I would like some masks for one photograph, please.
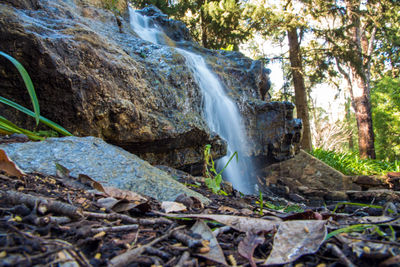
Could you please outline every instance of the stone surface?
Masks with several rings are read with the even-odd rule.
[[[376,189],[378,190],[358,191],[347,191],[346,193],[351,201],[358,202],[371,203],[373,200],[375,204],[377,202],[380,204],[386,204],[386,202],[397,202],[397,204],[400,200],[400,191],[396,191],[385,189]]]
[[[278,189],[288,187],[291,194],[299,193],[307,198],[317,197],[318,198],[328,200],[346,200],[348,197],[344,192],[348,190],[361,190],[360,186],[354,183],[352,177],[346,176],[327,165],[321,161],[302,150],[293,158],[282,162],[276,163],[264,168],[264,178],[260,180],[260,182],[264,188],[273,188],[272,192],[278,192]]]
[[[10,54],[22,63],[30,74],[38,94],[42,115],[60,124],[77,136],[96,136],[136,154],[153,164],[160,164],[188,170],[192,165],[201,164],[204,144],[212,144],[214,160],[227,152],[225,142],[211,133],[202,116],[202,95],[190,71],[185,64],[184,58],[172,48],[151,44],[140,39],[130,28],[128,14],[123,12],[121,17],[115,15],[112,11],[99,8],[99,0],[8,0],[0,3],[0,50]],[[187,30],[182,23],[172,21],[154,11],[147,11],[167,30],[167,34],[176,44],[201,54],[224,84],[225,89],[238,105],[250,137],[251,146],[248,154],[264,164],[293,157],[300,138],[301,122],[293,118],[293,105],[289,103],[265,102],[260,100],[268,83],[265,69],[260,61],[254,61],[237,52],[207,50],[192,42]],[[28,95],[20,78],[14,67],[4,59],[0,57],[0,81],[3,96],[31,108]],[[12,109],[1,106],[0,114],[24,127],[34,128],[34,121]]]
[[[62,138],[51,138],[41,142],[31,142],[0,145],[0,149],[3,149],[6,153],[20,168],[26,172],[39,172],[51,175],[56,175],[56,162],[71,170],[71,176],[76,177],[80,174],[85,174],[104,185],[130,190],[140,194],[150,196],[161,201],[174,201],[177,195],[184,193],[189,196],[193,196],[198,198],[205,203],[210,203],[209,199],[193,191],[188,189],[165,172],[153,166],[134,155],[118,147],[106,143],[102,140],[98,138],[92,137],[78,138],[80,137],[66,137]]]
[[[374,189],[387,189],[389,188],[389,184],[385,177],[383,177],[372,175],[360,175],[358,176],[352,176],[352,181],[356,184],[362,187],[363,190]]]

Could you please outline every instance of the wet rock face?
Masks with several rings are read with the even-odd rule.
[[[32,142],[8,144],[0,144],[0,149],[3,149],[11,160],[24,171],[28,173],[33,172],[40,172],[49,175],[56,175],[56,163],[60,164],[70,170],[73,177],[77,177],[81,174],[85,174],[96,180],[105,186],[113,186],[122,189],[130,190],[140,194],[153,197],[161,201],[174,201],[177,195],[184,193],[189,196],[193,196],[205,203],[210,203],[209,199],[187,188],[180,183],[176,181],[164,171],[152,166],[147,162],[132,154],[120,148],[106,143],[102,140],[98,138],[90,137],[81,138],[77,137],[66,137],[62,138],[50,138],[41,142]]]
[[[226,143],[220,138],[211,133],[202,116],[202,95],[190,71],[185,64],[184,58],[172,48],[151,44],[141,39],[131,30],[127,13],[117,18],[113,12],[91,5],[91,1],[77,0],[8,0],[0,3],[0,50],[12,55],[25,66],[33,81],[38,95],[42,115],[62,125],[74,134],[81,136],[96,136],[136,154],[153,164],[162,164],[180,168],[201,164],[204,144],[212,144],[214,159],[226,154]],[[152,8],[143,11],[153,16],[164,29],[169,37],[191,50],[202,54],[223,83],[228,94],[236,101],[243,116],[250,139],[251,148],[248,154],[259,157],[268,157],[276,161],[293,156],[294,152],[293,146],[297,143],[300,130],[299,122],[292,117],[292,109],[288,103],[266,103],[260,100],[268,84],[267,74],[261,62],[250,60],[238,52],[214,51],[202,48],[192,42],[188,31],[182,23],[170,20]],[[3,96],[31,108],[28,95],[17,71],[8,61],[0,57],[0,82]],[[0,114],[24,127],[34,128],[34,121],[2,105]]]

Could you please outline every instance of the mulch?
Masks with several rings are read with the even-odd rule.
[[[329,237],[314,245],[311,237],[308,244],[317,248],[314,252],[306,254],[298,251],[300,257],[284,266],[400,266],[399,213],[399,204],[389,202],[382,206],[348,205],[343,204],[318,207],[311,207],[270,196],[264,195],[262,212],[260,212],[260,198],[253,196],[244,196],[235,191],[227,196],[213,194],[203,183],[189,175],[181,177],[181,181],[192,189],[208,197],[212,202],[207,205],[201,204],[196,198],[179,195],[176,200],[185,209],[167,213],[164,204],[150,197],[99,191],[99,186],[90,182],[90,178],[80,180],[61,173],[57,176],[47,176],[40,173],[31,173],[16,177],[3,172],[0,165],[0,266],[223,266],[224,260],[228,266],[262,266],[273,250],[279,243],[273,239],[279,232],[275,226],[257,231],[257,226],[252,226],[253,231],[245,231],[246,225],[239,227],[233,223],[222,223],[206,216],[215,215],[225,215],[229,219],[239,216],[248,220],[260,218],[270,222],[305,220],[325,221]],[[218,244],[211,244],[204,235],[193,230],[196,224],[202,224],[203,229],[212,229]],[[291,234],[298,229],[290,229],[284,234],[288,240],[284,244],[290,244]],[[314,234],[304,226],[304,236]],[[222,253],[219,257],[210,255],[217,250]],[[286,248],[279,248],[285,257]],[[307,252],[307,247],[299,249]],[[181,218],[186,215],[192,218]]]
[[[66,184],[63,178],[51,176],[46,176],[38,173],[25,175],[19,178],[10,176],[2,172],[0,178],[0,266],[54,266],[69,263],[73,266],[222,266],[201,255],[209,251],[208,244],[198,235],[191,233],[190,229],[197,220],[176,218],[166,215],[159,202],[151,198],[146,201],[131,201],[134,205],[126,210],[117,212],[99,205],[99,200],[105,198],[104,194],[91,190],[74,188]],[[367,248],[362,248],[365,252],[358,256],[343,239],[342,235],[335,236],[322,244],[316,253],[303,256],[286,266],[399,266],[398,254],[400,244],[396,235],[393,240],[391,229],[397,234],[399,229],[398,223],[391,226],[380,226],[381,233],[366,230],[358,238],[385,245],[382,251],[369,256]],[[259,212],[258,198],[250,196],[241,197],[214,195],[204,185],[191,188],[208,196],[213,202],[203,207],[194,205],[179,213],[237,215],[250,217],[274,216],[289,220],[318,218],[317,213],[329,220],[331,224],[340,225],[340,217],[352,218],[353,224],[364,216],[369,216],[368,209],[358,207],[352,210],[352,214],[341,213],[341,216],[333,216],[331,211],[315,208],[302,212],[283,213],[272,209],[264,208],[263,216]],[[238,253],[239,243],[245,239],[246,233],[238,231],[231,227],[225,227],[216,221],[208,220],[207,225],[212,229],[221,229],[216,237],[229,266],[249,266],[249,261]],[[274,231],[263,233],[264,241],[255,248],[253,255],[255,264],[261,265],[268,256],[273,246]],[[388,260],[392,261],[395,265],[386,264]],[[117,257],[127,254],[126,258]],[[373,214],[376,210],[370,209]]]

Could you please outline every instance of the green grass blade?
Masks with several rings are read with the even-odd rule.
[[[367,204],[361,203],[344,202],[341,202],[337,203],[334,210],[333,209],[333,213],[335,213],[339,206],[344,205],[350,205],[355,206],[366,207],[378,209],[382,209],[385,207],[378,205]],[[387,210],[389,213],[393,213],[395,212],[391,209],[387,209]]]
[[[23,79],[31,99],[34,111],[37,126],[39,124],[40,118],[40,110],[38,101],[34,87],[30,77],[28,73],[21,63],[20,63],[15,59],[9,55],[1,51],[0,50],[0,55],[1,55],[6,58],[16,67]]]
[[[331,232],[326,236],[325,240],[327,240],[334,236],[335,236],[341,233],[358,232],[360,232],[370,228],[374,228],[376,226],[372,225],[368,225],[356,224],[357,225],[352,225],[347,227],[341,228],[338,229]]]
[[[71,136],[73,135],[61,126],[54,122],[53,122],[42,116],[39,116],[39,121],[55,130],[61,134],[65,136]],[[0,102],[10,106],[30,116],[35,117],[35,113],[28,109],[10,100],[0,96]]]
[[[19,127],[8,120],[2,116],[0,116],[0,129],[12,133],[20,133],[24,134],[33,140],[43,140],[46,138],[41,137],[30,131]]]

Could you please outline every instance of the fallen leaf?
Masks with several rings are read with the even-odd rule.
[[[161,204],[161,208],[165,210],[166,214],[167,213],[173,212],[186,211],[186,206],[184,204],[176,202],[167,201],[163,201]]]
[[[238,214],[239,213],[238,210],[235,209],[227,206],[220,206],[218,209],[219,212],[226,213]]]
[[[104,187],[104,191],[108,196],[113,197],[119,199],[125,199],[129,201],[146,201],[148,200],[144,197],[134,192],[127,190],[123,190],[118,188],[112,187]]]
[[[108,197],[106,198],[102,198],[97,200],[97,203],[102,207],[108,209],[112,209],[113,206],[117,203],[118,203],[118,200],[112,197]]]
[[[232,227],[237,231],[246,232],[252,231],[257,233],[261,231],[268,232],[274,230],[282,222],[280,218],[271,217],[269,220],[265,219],[247,217],[230,215],[224,215],[202,214],[168,214],[157,212],[157,213],[162,215],[167,216],[182,218],[193,218],[210,219]]]
[[[224,256],[224,254],[221,248],[218,243],[218,242],[210,228],[205,224],[203,220],[197,220],[195,224],[192,226],[191,231],[194,233],[201,235],[201,238],[208,241],[209,251],[205,252],[207,253],[197,254],[197,255],[207,259],[223,265],[226,266],[228,265]]]
[[[151,208],[149,204],[145,203],[138,203],[129,201],[125,199],[121,199],[119,200],[115,198],[111,197],[107,197],[109,198],[102,198],[97,201],[98,204],[104,208],[112,210],[116,212],[122,212],[131,210],[135,208],[139,209],[140,211],[145,212],[149,211]]]
[[[92,188],[105,193],[105,191],[102,185],[98,182],[93,179],[87,175],[83,174],[79,174],[78,176],[78,180],[82,183],[91,187],[93,187]]]
[[[322,216],[320,213],[312,211],[313,210],[305,210],[307,211],[295,213],[284,217],[285,218],[281,218],[286,221],[289,220],[322,220]]]
[[[286,221],[281,223],[277,232],[274,238],[273,247],[269,257],[264,263],[264,265],[279,265],[289,263],[297,259],[301,256],[307,254],[315,253],[319,248],[325,239],[327,233],[326,226],[326,221],[322,220],[294,220],[292,221]]]
[[[255,248],[260,244],[264,243],[265,239],[264,237],[252,232],[247,232],[245,238],[241,241],[240,242],[238,246],[238,253],[245,258],[248,259],[251,266],[254,267],[256,266],[256,263],[254,262],[253,255]]]
[[[20,177],[24,175],[26,174],[6,155],[5,151],[0,149],[0,170],[1,170],[12,176]]]
[[[56,162],[55,164],[56,166],[56,175],[61,178],[70,178],[70,170],[62,165]]]

